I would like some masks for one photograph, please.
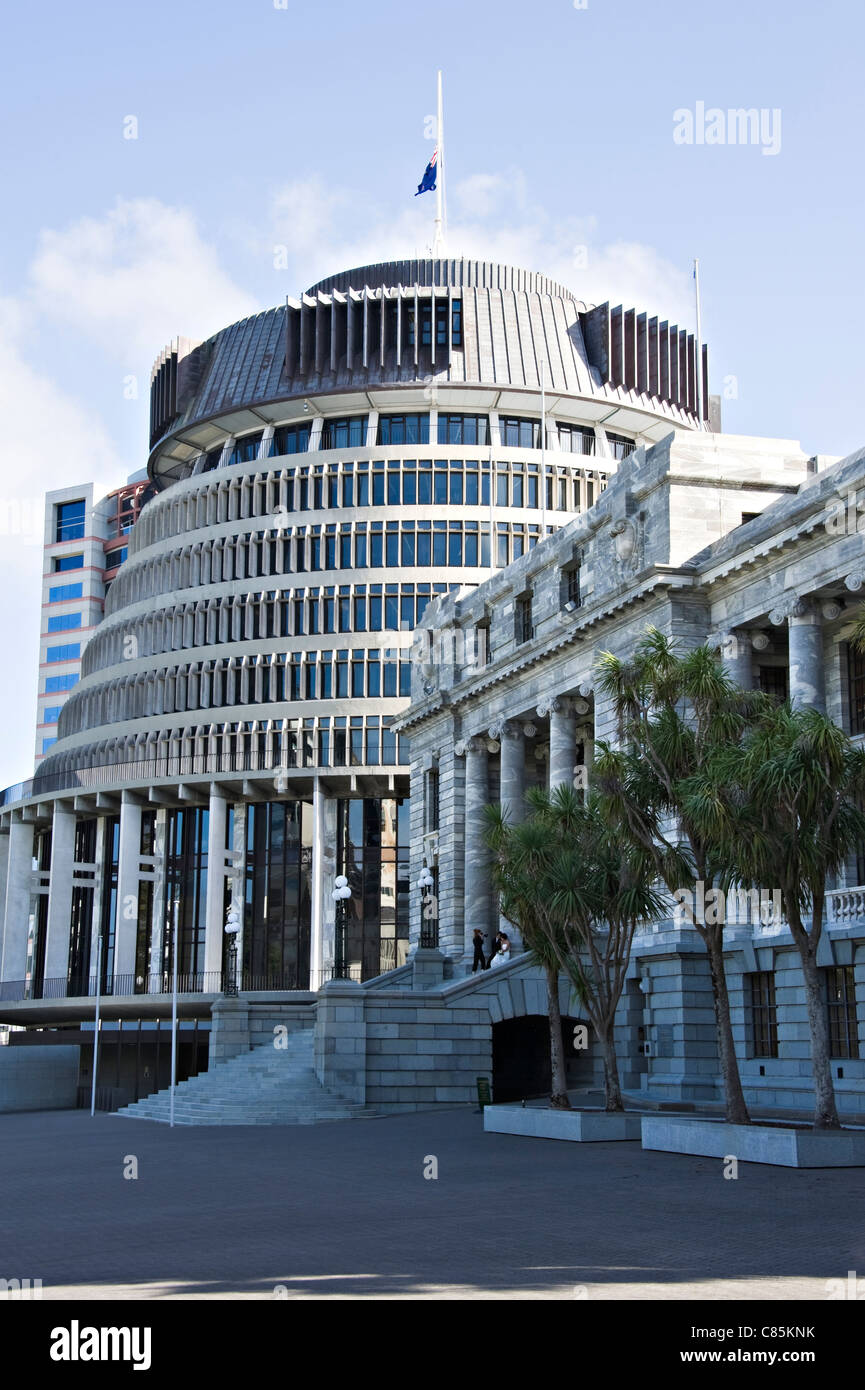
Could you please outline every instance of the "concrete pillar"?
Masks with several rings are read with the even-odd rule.
[[[752,689],[754,685],[751,642],[748,634],[742,631],[729,631],[721,633],[720,649],[723,668],[728,676],[744,689]]]
[[[501,740],[500,771],[500,804],[502,812],[510,825],[517,825],[525,819],[525,739],[519,724],[505,721],[500,727],[496,726]],[[516,925],[500,916],[499,930],[507,934],[513,952],[523,950],[522,940]]]
[[[314,1041],[314,1068],[318,1080],[355,1104],[366,1104],[366,1027],[364,1013],[365,992],[362,985],[353,981],[340,979],[326,982],[316,1006]]]
[[[789,694],[793,708],[812,707],[825,713],[825,695],[823,671],[823,639],[821,614],[810,605],[799,602],[789,615]]]
[[[23,981],[25,977],[33,879],[34,824],[13,818],[10,826],[2,949],[2,967],[0,973],[3,981]]]
[[[167,833],[167,815],[166,808],[160,807],[156,814],[154,845],[154,870],[153,909],[151,931],[151,944],[150,973],[153,978],[154,987],[158,987],[163,972],[163,942],[166,937],[165,908]]]
[[[115,976],[126,977],[120,986],[121,992],[134,993],[138,915],[138,901],[142,813],[140,804],[124,793],[121,804],[119,835],[117,899],[117,919],[115,929]]]
[[[492,946],[491,897],[489,875],[489,852],[484,841],[484,808],[489,802],[488,750],[483,738],[472,738],[465,742],[465,785],[464,926],[464,957],[470,962],[473,955],[472,941],[474,928],[478,928],[485,934],[487,952]]]
[[[211,785],[209,800],[208,833],[208,860],[205,914],[205,950],[204,969],[209,978],[205,983],[208,990],[220,987],[215,978],[222,970],[225,920],[224,905],[225,890],[227,806],[226,798],[220,790]]]
[[[324,852],[326,847],[324,803],[325,797],[317,775],[313,787],[313,834],[311,876],[310,980],[310,989],[317,989],[323,981],[324,955],[324,903],[327,886],[325,880],[325,863],[333,863],[332,857],[326,862]]]
[[[67,978],[69,961],[69,938],[71,919],[76,816],[71,803],[59,801],[54,803],[45,960],[45,981]]]
[[[525,817],[524,793],[525,785],[525,742],[521,728],[516,723],[506,722],[494,733],[490,731],[492,737],[501,737],[500,770],[500,802],[502,811],[511,825],[519,824]]]
[[[249,1005],[244,999],[233,997],[219,997],[211,1005],[211,1032],[209,1042],[209,1066],[249,1052],[251,1048],[249,1021]]]
[[[551,793],[560,785],[574,786],[574,769],[576,762],[576,719],[571,702],[559,697],[549,703],[549,741],[550,745],[549,764],[549,789]]]

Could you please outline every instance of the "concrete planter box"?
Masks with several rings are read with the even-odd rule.
[[[642,1149],[721,1158],[732,1156],[741,1161],[799,1168],[865,1167],[865,1131],[818,1132],[805,1128],[758,1125],[733,1125],[711,1120],[661,1116],[642,1117]]]
[[[543,1107],[524,1107],[517,1105],[500,1104],[484,1107],[484,1131],[577,1142],[594,1142],[639,1140],[641,1136],[641,1116],[633,1114],[608,1114],[602,1111],[573,1110],[567,1111]]]

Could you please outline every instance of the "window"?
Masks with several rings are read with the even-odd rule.
[[[607,432],[607,438],[612,456],[616,461],[621,461],[634,451],[636,446],[634,441],[623,436],[611,432]]]
[[[258,458],[259,447],[261,443],[263,432],[259,432],[246,436],[236,441],[228,459],[228,466],[254,461]]]
[[[56,737],[47,737],[42,739],[42,754],[46,753],[57,741]]]
[[[60,542],[83,538],[85,534],[85,502],[82,500],[55,505],[55,542]]]
[[[105,559],[105,569],[109,570],[117,567],[125,561],[128,555],[128,547],[120,547],[106,552]]]
[[[788,698],[788,675],[787,668],[783,666],[759,666],[758,671],[759,686],[760,690],[782,702]]]
[[[55,662],[71,660],[80,658],[81,652],[80,642],[61,646],[49,647],[46,653],[46,658],[47,662]]]
[[[858,1030],[856,1008],[854,966],[842,966],[826,968],[825,973],[830,1044],[830,1054],[831,1058],[854,1059],[859,1058]]]
[[[46,707],[42,712],[42,718],[41,722],[45,724],[56,724],[61,710],[63,706],[56,706],[54,707]]]
[[[778,1054],[775,984],[773,973],[769,971],[750,973],[750,1013],[752,1056],[756,1058],[776,1058]]]
[[[462,305],[460,299],[454,299],[452,306],[452,347],[462,347]]]
[[[80,569],[84,567],[84,558],[82,553],[75,555],[69,555],[57,556],[53,558],[53,571],[56,573]]]
[[[377,442],[381,445],[424,444],[429,443],[429,414],[409,414],[407,415],[383,415],[379,417]]]
[[[328,419],[323,423],[321,449],[364,447],[366,440],[366,434],[367,416],[362,416]]]
[[[470,445],[488,446],[490,441],[488,416],[483,415],[470,415],[447,413],[439,413],[437,425],[437,442],[441,444]]]
[[[499,422],[501,443],[503,447],[538,448],[540,444],[540,422],[530,419],[502,416]]]
[[[854,648],[851,643],[846,646],[847,661],[849,714],[849,732],[854,735],[865,733],[865,655]]]
[[[280,426],[275,430],[273,444],[273,453],[277,456],[294,454],[308,451],[310,426],[307,422],[301,424]]]
[[[45,694],[62,692],[73,688],[80,678],[78,673],[71,673],[66,675],[47,677],[45,683]]]
[[[81,627],[81,613],[66,613],[53,616],[48,619],[47,630],[50,633],[69,630],[76,629]]]
[[[83,585],[79,583],[77,584],[70,584],[51,587],[49,590],[49,602],[56,602],[80,598],[83,596]]]
[[[517,598],[515,608],[516,638],[517,644],[522,644],[532,640],[534,633],[532,618],[532,597],[528,595]]]
[[[562,599],[564,604],[571,604],[575,607],[580,607],[581,603],[580,582],[580,564],[577,559],[563,571],[563,588]]]
[[[559,446],[561,451],[584,455],[595,455],[595,431],[579,426],[559,422],[558,427]]]

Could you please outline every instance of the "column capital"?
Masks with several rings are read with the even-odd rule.
[[[457,757],[463,757],[469,754],[475,754],[488,751],[485,739],[482,735],[474,735],[457,743],[454,750]]]
[[[489,737],[501,740],[505,738],[516,741],[523,738],[523,729],[521,725],[515,721],[509,720],[502,720],[492,725],[489,730]]]
[[[544,699],[536,706],[537,717],[544,718],[555,712],[561,711],[564,707],[564,701],[563,697],[557,696],[553,696]]]
[[[849,592],[857,592],[865,586],[865,571],[858,569],[848,574],[845,579],[845,586]]]

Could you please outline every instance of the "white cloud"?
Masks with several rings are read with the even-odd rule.
[[[559,213],[530,200],[525,177],[518,168],[502,172],[473,174],[449,190],[448,254],[497,261],[539,271],[566,285],[587,302],[621,303],[690,325],[694,313],[689,268],[673,264],[654,248],[636,240],[604,241],[598,218]],[[384,209],[373,193],[360,197],[326,187],[320,179],[313,177],[283,185],[272,198],[273,242],[288,251],[292,294],[332,272],[377,261],[427,255],[433,232],[434,195],[411,199],[396,218]]]
[[[152,199],[120,200],[101,218],[83,218],[64,229],[43,231],[21,295],[0,300],[0,412],[4,466],[0,488],[0,583],[4,597],[3,646],[8,655],[0,688],[0,787],[31,775],[34,739],[45,491],[91,481],[97,497],[118,486],[146,460],[147,388],[134,408],[140,413],[141,450],[135,458],[122,458],[107,422],[117,401],[78,398],[37,366],[56,323],[70,324],[77,338],[94,340],[101,353],[145,373],[163,345],[176,335],[202,337],[260,307],[234,284],[222,268],[215,249],[203,241],[190,214]]]
[[[94,337],[108,355],[125,362],[144,358],[150,364],[164,345],[177,335],[200,339],[261,308],[223,271],[215,248],[203,240],[193,216],[186,210],[169,206],[152,197],[120,200],[101,218],[84,217],[62,230],[43,230],[30,272],[30,288],[35,307],[48,318],[70,323],[77,331]]]

